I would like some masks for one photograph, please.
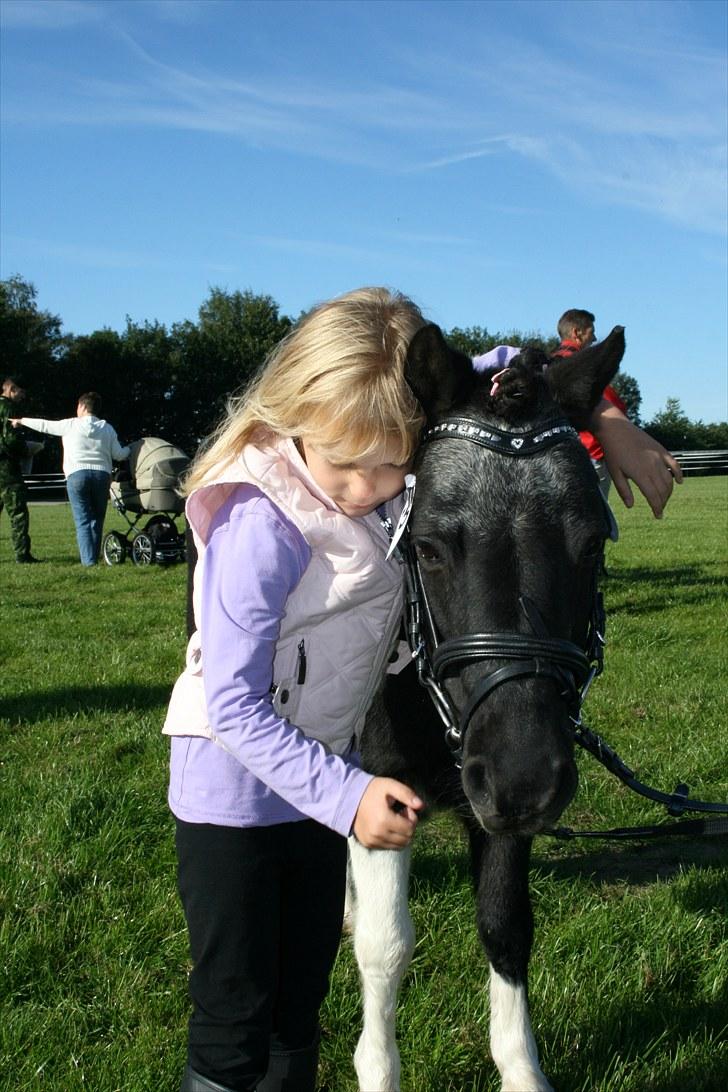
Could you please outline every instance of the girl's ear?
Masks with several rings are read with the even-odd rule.
[[[603,341],[567,357],[557,359],[546,369],[546,380],[554,399],[570,419],[576,424],[586,426],[591,412],[600,401],[603,391],[617,371],[625,350],[624,328],[617,325]]]
[[[417,332],[409,345],[405,367],[405,378],[422,407],[429,422],[463,400],[474,384],[476,375],[470,358],[447,344],[439,327],[429,323]]]

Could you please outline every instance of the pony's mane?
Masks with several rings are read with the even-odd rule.
[[[497,418],[508,424],[518,425],[541,416],[542,410],[552,401],[544,375],[550,359],[542,350],[534,348],[525,348],[520,354],[512,359],[508,367],[501,371],[495,369],[483,372],[473,393],[473,401],[484,414]]]

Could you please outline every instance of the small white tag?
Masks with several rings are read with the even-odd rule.
[[[416,481],[416,476],[408,473],[405,477],[405,494],[404,505],[400,516],[392,537],[388,551],[386,555],[386,560],[389,560],[404,532],[409,518],[413,503]]]

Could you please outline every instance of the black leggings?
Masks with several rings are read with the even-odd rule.
[[[311,820],[254,828],[236,828],[176,821],[179,890],[188,925],[193,966],[189,981],[193,1010],[189,1025],[188,1064],[199,1073],[238,1091],[254,1088],[266,1073],[270,1049],[286,1051],[309,1047],[318,1037],[318,1012],[328,989],[328,982],[341,935],[346,871],[346,839]]]

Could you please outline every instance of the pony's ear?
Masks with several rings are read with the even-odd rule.
[[[592,411],[601,399],[604,389],[617,372],[625,350],[624,327],[616,326],[605,339],[594,346],[582,350],[568,357],[556,359],[546,370],[546,380],[553,397],[570,419],[580,426],[585,426]]]
[[[448,410],[465,397],[474,384],[476,375],[470,358],[447,344],[439,327],[434,324],[429,324],[417,331],[409,345],[405,367],[405,378],[422,407],[429,421]]]

